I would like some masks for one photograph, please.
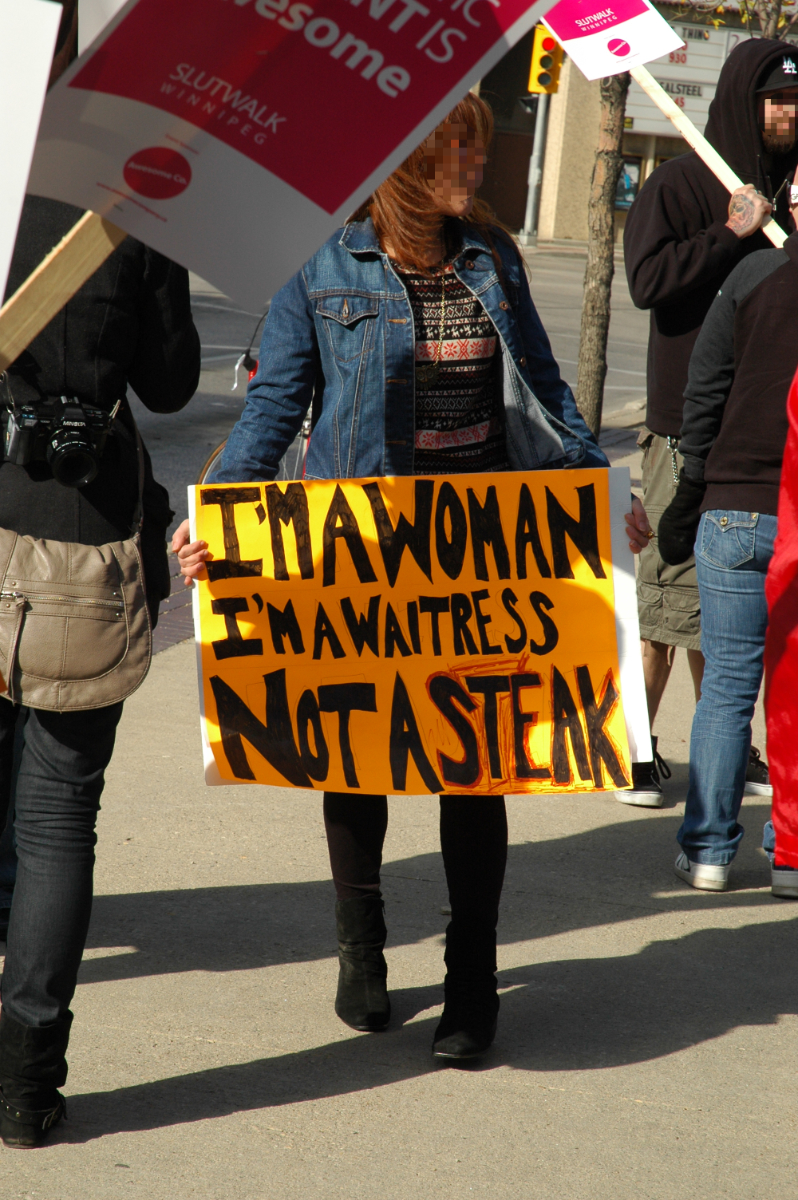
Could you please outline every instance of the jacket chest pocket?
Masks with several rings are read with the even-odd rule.
[[[325,296],[317,302],[316,313],[327,340],[336,359],[342,362],[348,362],[359,358],[370,349],[374,341],[379,305],[378,299],[370,296],[356,295]]]

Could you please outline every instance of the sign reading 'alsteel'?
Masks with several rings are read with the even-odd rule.
[[[550,6],[546,0],[369,0],[131,0],[52,91],[46,104],[32,181],[36,191],[91,208],[244,300],[259,304],[298,267],[485,72]]]

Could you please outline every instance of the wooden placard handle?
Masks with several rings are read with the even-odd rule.
[[[91,212],[86,212],[58,244],[0,309],[0,373],[9,366],[126,237],[126,233],[114,224]]]
[[[632,68],[630,74],[634,80],[678,130],[722,184],[731,192],[744,186],[742,182],[717,151],[699,131],[690,119],[674,102],[644,65]],[[761,229],[775,246],[780,248],[788,236],[772,218]]]

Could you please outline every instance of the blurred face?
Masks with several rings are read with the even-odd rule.
[[[796,114],[798,110],[798,87],[766,94],[760,105],[760,120],[765,148],[774,152],[784,152],[790,150],[796,143]]]
[[[429,185],[441,211],[451,216],[466,217],[472,209],[474,194],[482,181],[485,161],[485,151],[481,139],[465,124],[449,123],[438,127],[425,144],[426,172]]]

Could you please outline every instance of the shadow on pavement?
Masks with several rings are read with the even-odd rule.
[[[334,894],[331,881],[326,880],[96,896],[87,947],[134,946],[137,952],[84,960],[79,978],[81,984],[198,970],[220,972],[255,969],[280,963],[325,959],[335,955]],[[697,893],[679,883],[672,874],[680,816],[629,820],[564,838],[510,846],[499,931],[500,944],[511,944],[633,919],[657,912],[711,910],[775,903],[768,892]],[[382,871],[390,947],[413,944],[444,933],[446,921],[440,910],[448,899],[440,855],[436,853],[386,863]],[[732,887],[749,889],[769,886],[768,864],[755,850],[770,807],[756,803],[745,810],[749,832],[735,864]]]
[[[798,919],[749,926],[736,930],[705,929],[678,939],[652,943],[637,955],[544,963],[501,972],[502,981],[519,985],[503,996],[498,1039],[481,1069],[506,1063],[517,1070],[549,1072],[600,1069],[655,1059],[720,1036],[737,1026],[773,1024],[780,1015],[797,1012]],[[437,1017],[400,1027],[398,1023],[442,1001],[441,988],[421,988],[393,993],[396,1027],[382,1035],[360,1035],[305,1051],[202,1071],[107,1092],[70,1097],[70,1121],[60,1140],[85,1141],[113,1132],[145,1130],[382,1087],[438,1070],[428,1051]]]

